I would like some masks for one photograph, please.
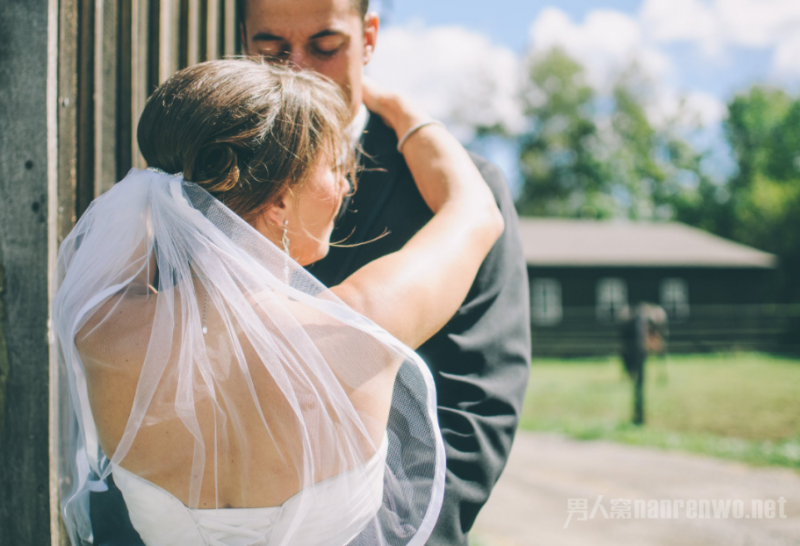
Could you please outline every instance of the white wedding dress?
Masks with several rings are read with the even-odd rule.
[[[313,511],[307,516],[321,525],[303,527],[293,538],[292,544],[296,546],[334,546],[347,544],[365,528],[382,506],[384,470],[389,438],[385,436],[378,452],[367,463],[364,469],[369,480],[350,482],[353,472],[347,472],[320,482],[296,494],[279,507],[214,509],[190,509],[170,493],[119,466],[113,467],[114,480],[124,497],[133,526],[147,546],[195,546],[201,544],[220,546],[260,546],[269,544],[273,534],[284,534],[286,523],[292,521],[304,495],[314,494]],[[318,530],[336,528],[337,532],[332,534]]]
[[[124,498],[134,527],[148,546],[423,546],[433,530],[444,495],[445,462],[432,376],[417,354],[378,326],[346,306],[297,263],[200,187],[177,176],[136,169],[93,203],[60,247],[53,314],[62,436],[65,466],[59,469],[63,517],[74,546],[93,544],[90,492],[106,490],[106,478],[112,475]],[[229,509],[270,503],[270,483],[283,489],[297,482],[299,491],[279,506]]]

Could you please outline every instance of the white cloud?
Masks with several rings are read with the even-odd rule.
[[[582,24],[573,23],[567,14],[556,8],[544,9],[531,27],[531,50],[534,55],[551,49],[557,46],[563,48],[567,53],[585,66],[591,83],[600,88],[607,88],[619,73],[625,70],[635,61],[649,78],[659,80],[667,78],[673,69],[670,59],[646,42],[639,21],[623,13],[609,10],[595,10],[590,12]]]
[[[720,54],[729,46],[773,50],[773,68],[777,75],[798,75],[798,62],[789,58],[791,49],[796,51],[797,37],[800,33],[800,0],[646,0],[640,11],[640,18],[646,31],[655,41],[660,43],[683,42],[696,43],[705,53]]]
[[[461,140],[468,141],[474,134],[474,126],[489,126],[499,124],[511,132],[523,130],[519,95],[520,67],[518,58],[510,49],[494,44],[484,35],[457,26],[424,28],[421,24],[408,27],[390,27],[381,32],[375,55],[366,72],[377,81],[407,95],[433,116],[445,121]]]
[[[800,3],[796,0],[715,0],[713,8],[720,21],[724,38],[728,43],[749,47],[767,47],[777,45],[800,31]]]
[[[664,43],[685,41],[698,43],[706,54],[713,56],[721,54],[722,45],[719,22],[710,6],[700,0],[647,0],[642,7],[640,13],[640,18],[644,31],[653,41]]]
[[[773,64],[773,69],[778,77],[782,77],[795,79],[800,78],[800,29],[795,37],[784,41],[775,49]]]
[[[711,25],[708,14],[691,23],[680,21],[668,22],[654,32],[648,30],[648,18],[658,18],[672,10],[684,16],[703,5],[697,0],[651,0],[640,18],[635,18],[620,12],[607,10],[592,10],[581,23],[573,22],[567,14],[556,8],[545,9],[531,26],[531,52],[534,57],[557,46],[562,48],[586,68],[590,82],[602,92],[608,90],[623,71],[636,64],[650,84],[651,94],[647,110],[649,120],[658,125],[674,121],[692,126],[698,122],[707,126],[717,124],[725,114],[725,105],[714,96],[700,92],[680,93],[672,82],[675,69],[669,57],[658,48],[657,40],[702,37]]]
[[[658,125],[670,122],[674,122],[689,127],[699,124],[705,127],[711,127],[722,121],[727,112],[726,105],[715,96],[701,92],[691,92],[684,94],[679,94],[672,89],[662,88],[647,110],[648,118]]]
[[[727,107],[720,99],[710,94],[699,92],[690,92],[686,98],[686,107],[688,111],[694,113],[699,117],[699,121],[706,126],[710,126],[722,121],[727,113]]]

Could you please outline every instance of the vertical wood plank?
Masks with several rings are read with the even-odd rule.
[[[118,17],[117,1],[95,0],[94,80],[95,87],[94,94],[95,147],[94,154],[94,197],[99,196],[113,186],[117,179],[117,83],[118,52],[117,43]]]
[[[133,165],[133,133],[132,129],[133,119],[133,85],[134,69],[132,60],[133,42],[133,25],[132,25],[134,2],[130,0],[118,0],[118,17],[117,40],[118,44],[117,67],[118,78],[117,101],[117,123],[116,128],[117,170],[116,179],[120,181]]]
[[[60,245],[76,221],[76,194],[78,151],[78,102],[79,0],[61,0],[59,12],[58,46],[57,153],[57,175],[58,185],[54,215],[56,223],[55,230],[56,245]],[[51,546],[68,546],[69,540],[61,518],[60,505],[60,494],[65,486],[67,459],[61,446],[65,445],[69,413],[66,409],[66,393],[58,390],[59,372],[54,352],[51,352],[49,406],[50,482]]]
[[[188,41],[189,37],[189,22],[188,18],[189,8],[189,0],[178,0],[179,7],[178,26],[178,48],[179,52],[178,59],[178,70],[188,66],[188,51],[189,45]]]
[[[207,0],[206,5],[206,11],[207,15],[205,24],[206,46],[206,59],[211,60],[219,58],[221,45],[220,34],[220,11],[221,9],[220,0]]]
[[[158,41],[159,53],[158,84],[163,83],[177,71],[179,66],[180,4],[180,0],[161,0],[159,14],[159,37]]]
[[[223,49],[223,56],[229,56],[237,54],[237,35],[238,31],[236,21],[236,0],[222,0],[224,11],[224,27],[223,34],[224,38]]]
[[[50,520],[49,404],[48,273],[56,218],[49,217],[50,210],[57,210],[53,188],[57,174],[54,163],[57,153],[56,73],[58,28],[56,0],[27,0],[23,2],[4,2],[0,14],[0,35],[2,39],[2,61],[0,67],[0,224],[0,329],[5,342],[0,350],[0,372],[4,386],[0,404],[6,412],[0,429],[0,545],[46,546],[51,544]]]
[[[222,54],[222,3],[218,0],[208,0],[208,14],[206,20],[206,59],[219,59]]]
[[[64,476],[63,467],[67,459],[54,441],[60,438],[65,429],[61,425],[60,418],[67,416],[68,412],[60,411],[60,406],[53,404],[53,393],[59,390],[58,358],[51,341],[52,337],[51,325],[54,277],[56,271],[58,247],[70,228],[64,221],[65,211],[64,202],[67,198],[74,204],[74,178],[70,177],[63,181],[59,176],[61,171],[59,142],[61,138],[59,121],[60,111],[59,89],[61,82],[59,50],[63,36],[60,31],[62,2],[58,0],[48,0],[46,112],[47,128],[47,264],[48,268],[46,297],[48,304],[47,320],[49,361],[48,394],[48,452],[49,480],[50,546],[69,546],[68,536],[61,516],[60,505],[60,477]],[[75,60],[75,49],[73,45],[70,61],[65,68],[69,71],[70,77],[68,89],[74,98],[76,69]],[[77,11],[74,2],[64,1],[63,6],[74,20]],[[72,44],[76,43],[76,25],[71,24],[64,30],[73,37]],[[69,220],[75,207],[67,207]],[[74,166],[74,154],[68,158]],[[74,142],[74,131],[70,136]],[[74,115],[70,117],[74,123]]]
[[[198,21],[198,47],[199,63],[208,60],[208,34],[207,29],[209,0],[199,0]]]
[[[187,53],[186,66],[190,66],[199,63],[201,59],[201,4],[200,0],[187,0],[187,12],[186,16],[187,24]]]
[[[60,185],[58,210],[59,244],[71,229],[77,219],[75,204],[78,162],[78,106],[79,0],[61,0],[59,20],[59,32],[58,119],[58,177]]]
[[[161,21],[161,4],[162,0],[148,0],[147,5],[148,28],[147,37],[147,55],[146,66],[148,71],[147,78],[147,92],[148,96],[159,86],[159,76]]]
[[[77,143],[77,164],[75,212],[77,218],[85,211],[94,197],[95,162],[94,157],[95,116],[94,99],[94,63],[95,13],[93,0],[79,0],[78,15],[78,58]]]
[[[243,55],[243,45],[241,38],[241,27],[242,21],[240,18],[240,12],[236,5],[236,1],[234,0],[233,15],[232,14],[233,34],[233,46],[235,55]]]
[[[145,104],[150,92],[149,88],[150,32],[150,16],[151,2],[147,0],[130,0],[131,8],[131,34],[132,38],[131,49],[131,114],[130,139],[132,150],[132,167],[145,168],[146,164],[139,151],[136,136],[137,125]]]

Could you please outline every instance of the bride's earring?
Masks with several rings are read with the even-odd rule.
[[[282,237],[281,239],[284,251],[284,273],[285,281],[288,285],[289,281],[289,265],[290,253],[289,246],[290,242],[288,236],[288,220],[284,220],[282,233]]]

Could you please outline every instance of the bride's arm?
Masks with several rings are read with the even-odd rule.
[[[422,196],[435,215],[402,249],[365,265],[332,290],[346,303],[384,328],[412,348],[417,348],[445,325],[463,302],[484,259],[504,229],[504,222],[491,192],[463,147],[440,125],[427,125],[408,138],[401,150]],[[402,98],[368,83],[364,90],[364,100],[369,109],[380,116],[401,137],[411,128],[429,118]]]

